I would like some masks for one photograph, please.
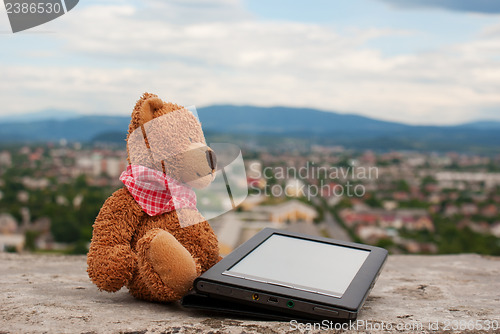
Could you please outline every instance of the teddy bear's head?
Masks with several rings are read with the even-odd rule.
[[[128,161],[132,164],[140,165],[160,171],[171,177],[195,188],[203,188],[209,185],[215,177],[216,161],[215,154],[206,144],[200,123],[190,111],[179,105],[163,101],[154,94],[145,93],[137,102],[132,114],[131,122],[128,129],[127,143]]]

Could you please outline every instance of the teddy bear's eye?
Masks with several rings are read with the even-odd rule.
[[[193,139],[190,137],[188,137],[190,142],[193,143]]]

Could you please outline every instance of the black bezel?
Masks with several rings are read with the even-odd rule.
[[[310,236],[271,228],[265,228],[253,237],[224,258],[214,266],[195,280],[194,286],[197,291],[198,281],[203,281],[210,282],[259,291],[262,292],[285,296],[290,296],[296,299],[344,309],[350,311],[357,312],[362,305],[377,277],[387,257],[387,250],[374,246],[342,241],[321,237]],[[224,275],[222,273],[229,269],[271,236],[275,234],[298,238],[305,240],[317,241],[340,246],[370,251],[370,253],[365,261],[341,298],[334,297],[260,282]]]

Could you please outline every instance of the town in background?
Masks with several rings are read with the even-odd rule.
[[[500,155],[482,155],[478,153],[352,150],[344,147],[312,144],[304,146],[290,144],[258,145],[254,144],[241,144],[247,172],[249,196],[237,209],[210,220],[219,240],[221,254],[225,255],[265,227],[271,227],[338,239],[367,243],[386,248],[392,253],[441,254],[472,252],[481,254],[500,255]],[[125,146],[101,143],[85,144],[62,140],[54,143],[4,144],[0,147],[0,251],[17,252],[48,252],[82,254],[87,252],[92,233],[92,225],[105,199],[123,184],[117,179],[127,164]]]

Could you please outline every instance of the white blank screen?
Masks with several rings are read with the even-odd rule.
[[[265,241],[226,272],[225,275],[241,277],[252,280],[268,282],[268,283],[286,286],[341,298],[344,293],[370,253],[369,251],[335,245],[314,241],[279,235],[273,235]]]

